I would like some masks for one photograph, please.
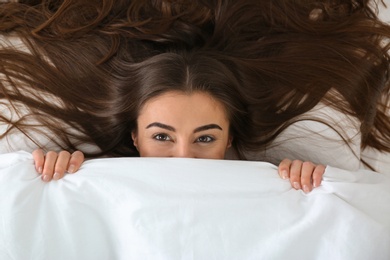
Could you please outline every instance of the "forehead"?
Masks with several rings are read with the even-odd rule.
[[[202,117],[205,119],[211,119],[228,120],[226,110],[222,102],[218,101],[209,94],[205,92],[199,92],[187,93],[176,91],[170,91],[150,99],[143,105],[140,111],[139,117],[167,117],[171,116],[180,119]]]

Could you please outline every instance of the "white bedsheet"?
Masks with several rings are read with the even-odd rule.
[[[35,171],[31,155],[24,152],[0,154],[0,260],[51,259],[105,259],[259,259],[365,259],[390,259],[390,176],[367,171],[350,172],[328,167],[321,187],[308,194],[292,189],[288,181],[280,179],[276,172],[276,167],[268,163],[256,162],[187,159],[127,158],[89,160],[76,175],[66,175],[63,180],[43,183]]]

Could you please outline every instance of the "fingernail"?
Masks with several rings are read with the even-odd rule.
[[[300,184],[298,182],[294,182],[293,185],[295,189],[300,189]]]
[[[43,181],[47,182],[50,181],[50,177],[47,175],[43,175],[42,177]]]
[[[75,167],[74,165],[70,165],[68,169],[69,174],[70,173],[74,173]]]
[[[42,174],[42,167],[39,167],[37,170],[38,173],[41,174]]]
[[[305,186],[304,184],[303,189],[305,193],[309,193],[310,191],[309,187],[306,185]]]
[[[288,174],[286,170],[283,170],[282,173],[282,178],[284,179],[288,179]]]
[[[59,180],[60,178],[60,174],[56,172],[55,174],[54,172],[53,179],[55,180]]]

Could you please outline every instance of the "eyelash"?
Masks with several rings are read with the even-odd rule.
[[[153,139],[157,141],[162,142],[172,141],[172,139],[169,135],[162,133],[158,133],[153,136]],[[195,141],[195,143],[210,143],[215,141],[215,138],[211,136],[207,135],[205,135],[198,137]],[[207,139],[202,141],[201,139]]]
[[[153,139],[155,139],[157,141],[162,142],[171,141],[172,139],[169,135],[162,133],[157,133],[159,134],[155,134],[153,137]]]
[[[211,136],[207,135],[203,135],[205,136],[201,136],[197,138],[195,142],[198,143],[210,143],[215,141],[215,138]],[[200,139],[202,138],[206,138],[209,140],[205,141],[201,141]]]

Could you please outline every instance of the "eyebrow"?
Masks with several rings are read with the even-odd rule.
[[[147,129],[153,127],[157,127],[165,129],[171,131],[175,132],[177,130],[173,127],[159,122],[154,122],[150,124],[145,128]]]
[[[195,133],[211,129],[215,129],[222,130],[222,129],[219,125],[215,124],[209,124],[207,125],[201,126],[197,128],[193,131]]]
[[[176,130],[174,127],[158,122],[154,122],[150,124],[145,128],[147,129],[153,127],[157,127],[161,128],[174,132],[176,132]],[[196,133],[203,131],[209,130],[210,129],[214,129],[223,130],[219,125],[215,124],[210,124],[202,126],[196,128],[193,132]]]

